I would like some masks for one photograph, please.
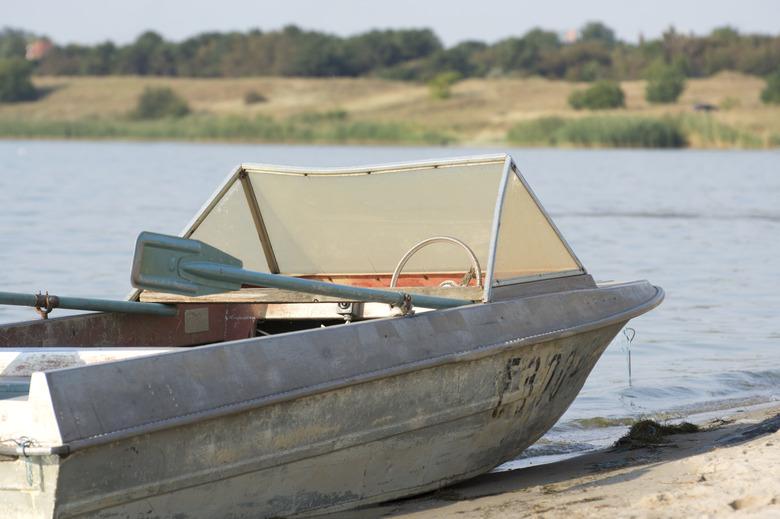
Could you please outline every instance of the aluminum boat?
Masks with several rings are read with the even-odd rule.
[[[230,253],[251,271],[355,288],[360,287],[421,296],[461,300],[454,308],[434,309],[415,304],[393,305],[359,297],[339,297],[247,284],[234,291],[195,295],[139,288],[128,296],[129,301],[167,306],[169,315],[101,312],[59,317],[51,299],[43,310],[51,317],[0,326],[0,518],[261,518],[302,516],[334,512],[429,491],[481,474],[518,455],[551,428],[575,398],[600,355],[627,322],[661,303],[664,291],[646,281],[597,285],[577,258],[507,154],[341,169],[308,169],[252,164],[236,167],[180,235]]]

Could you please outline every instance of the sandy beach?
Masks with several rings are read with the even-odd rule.
[[[487,474],[469,481],[428,495],[337,515],[346,519],[389,517],[411,519],[454,517],[465,519],[495,519],[525,517],[558,518],[613,518],[722,517],[780,517],[780,404],[734,411],[729,415],[699,423],[701,432],[668,436],[668,443],[652,447],[607,449],[559,462],[512,471]]]

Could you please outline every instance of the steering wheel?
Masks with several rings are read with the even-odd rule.
[[[472,266],[470,270],[464,277],[459,286],[467,286],[472,278],[476,276],[477,286],[481,288],[483,287],[481,267],[475,254],[471,248],[462,241],[456,238],[447,236],[435,236],[421,241],[412,247],[401,259],[395,268],[392,275],[390,283],[390,288],[395,288],[402,270],[413,255],[423,248],[431,244],[440,242],[453,243],[462,247],[467,253],[471,260]],[[452,280],[446,280],[440,284],[441,287],[458,285]]]

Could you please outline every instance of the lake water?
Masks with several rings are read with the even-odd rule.
[[[539,461],[608,444],[624,431],[626,420],[639,417],[683,417],[780,399],[780,152],[595,150],[509,150],[589,272],[598,280],[629,280],[645,278],[664,288],[668,298],[659,308],[629,324],[637,333],[630,348],[632,373],[629,381],[627,340],[620,334],[600,360],[579,397],[555,428],[529,452]],[[136,236],[142,229],[177,234],[228,172],[241,161],[300,165],[341,166],[504,151],[492,149],[354,147],[97,142],[0,141],[0,290],[30,293],[45,289],[54,294],[119,298],[129,293],[129,268]],[[34,318],[33,309],[0,306],[0,323]]]

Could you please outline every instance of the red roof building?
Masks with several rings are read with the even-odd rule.
[[[26,52],[25,56],[28,61],[36,61],[41,59],[49,52],[53,45],[48,39],[38,39],[26,45]]]

